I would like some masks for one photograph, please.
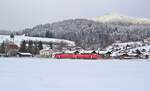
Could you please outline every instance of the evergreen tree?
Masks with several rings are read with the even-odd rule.
[[[0,46],[0,53],[5,53],[5,43],[3,42]]]
[[[136,52],[139,56],[140,55],[142,54],[140,50],[137,49]]]
[[[38,49],[41,50],[43,49],[43,45],[42,41],[39,41],[38,44]]]
[[[49,45],[51,50],[52,48],[53,50],[53,44],[51,43]]]
[[[27,52],[26,41],[25,40],[23,41],[22,42],[20,46],[19,52]]]
[[[33,46],[33,41],[30,40],[28,44],[28,49],[27,49],[29,53],[33,54],[34,47]]]
[[[50,38],[54,38],[53,33],[49,31],[46,31],[46,33],[45,37]]]
[[[34,42],[34,49],[33,54],[36,54],[34,55],[39,54],[39,49],[37,43],[38,42]]]

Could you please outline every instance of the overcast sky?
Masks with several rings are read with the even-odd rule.
[[[15,30],[20,30],[25,28],[29,28],[39,24],[51,23],[52,22],[66,19],[75,18],[83,18],[83,17],[87,18],[91,18],[103,15],[107,13],[115,12],[130,16],[141,17],[150,18],[150,12],[149,14],[150,8],[150,0],[0,0],[0,29]]]

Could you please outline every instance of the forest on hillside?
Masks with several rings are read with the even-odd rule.
[[[96,49],[99,48],[103,48],[117,41],[127,42],[130,41],[140,41],[142,40],[150,37],[150,25],[146,25],[136,24],[138,25],[125,23],[124,24],[120,23],[113,23],[115,24],[109,23],[101,23],[94,21],[86,19],[71,19],[69,20],[65,20],[60,22],[56,22],[51,24],[38,25],[32,28],[25,29],[20,32],[22,34],[26,34],[27,36],[42,37],[57,38],[70,40],[76,42],[76,45],[85,48],[92,48]]]

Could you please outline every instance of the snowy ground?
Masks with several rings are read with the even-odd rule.
[[[124,61],[116,60],[93,60],[95,61],[87,60],[71,60],[67,59],[61,60],[48,59],[26,58],[0,58],[0,91],[150,91],[150,62],[147,60],[129,60],[131,61],[123,60]]]
[[[15,45],[16,43],[19,47],[21,43],[23,40],[30,41],[28,40],[36,41],[49,42],[59,43],[63,42],[68,44],[68,46],[75,46],[75,42],[67,40],[61,39],[49,38],[35,37],[31,37],[22,35],[18,36],[20,35],[15,35],[14,39]],[[3,43],[1,42],[11,40],[10,37],[10,35],[0,35],[0,43]]]

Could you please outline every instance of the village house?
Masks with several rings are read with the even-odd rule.
[[[40,50],[40,56],[43,57],[47,57],[45,58],[49,57],[53,57],[53,55],[54,51],[51,49],[42,49],[44,50]]]
[[[30,53],[27,53],[19,52],[18,51],[17,56],[22,57],[32,57],[34,56]]]
[[[123,59],[135,59],[139,57],[138,54],[132,53],[127,53],[120,55],[120,58]]]
[[[17,56],[17,51],[18,53],[19,48],[16,44],[12,43],[8,43],[6,46],[5,51],[7,56]]]
[[[142,58],[146,59],[150,59],[150,53],[148,52],[144,52],[146,53],[142,53]]]

